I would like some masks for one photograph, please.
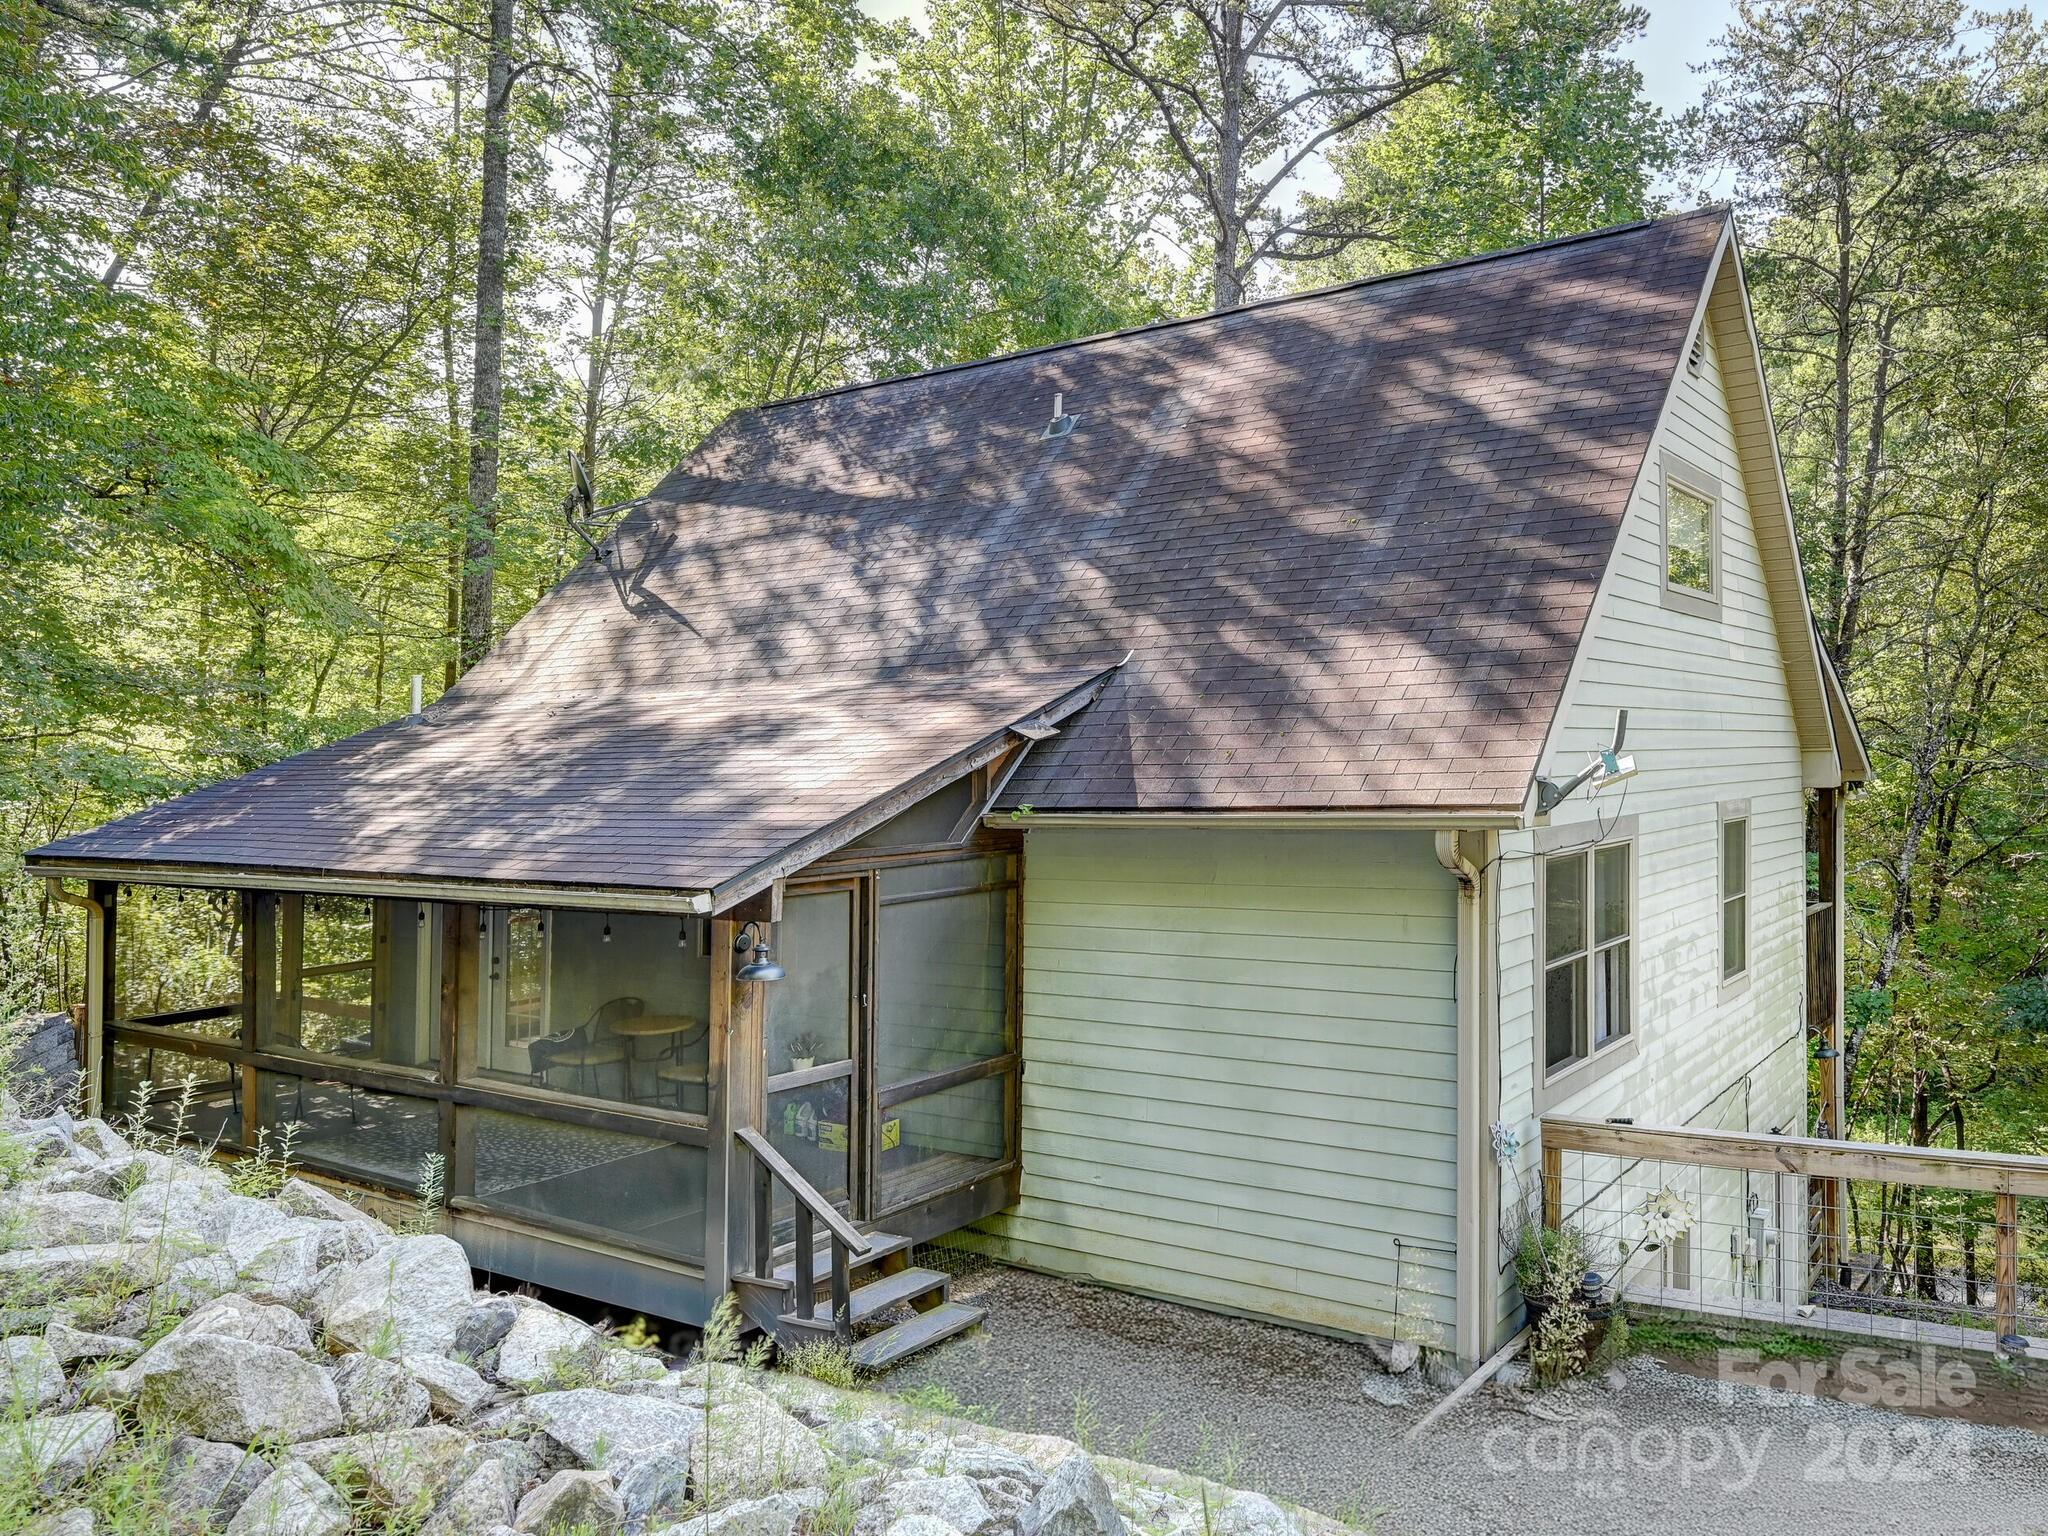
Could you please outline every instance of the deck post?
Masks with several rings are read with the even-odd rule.
[[[1995,1261],[1996,1309],[1996,1333],[2001,1338],[2018,1335],[2018,1252],[2019,1220],[2016,1194],[2008,1192],[1996,1195],[1996,1257]]]
[[[1810,967],[1809,1024],[1821,1036],[1830,1053],[1821,1059],[1820,1120],[1826,1138],[1847,1139],[1846,1108],[1844,1006],[1844,832],[1841,788],[1824,786],[1815,792],[1814,817],[1821,904],[1825,903],[1822,967]],[[1841,1179],[1827,1179],[1821,1185],[1819,1251],[1822,1272],[1833,1278],[1840,1268],[1843,1195]],[[1809,924],[1808,943],[1813,944],[1813,924]]]
[[[1553,1144],[1546,1138],[1541,1149],[1541,1171],[1543,1222],[1546,1229],[1557,1230],[1562,1224],[1562,1148]]]
[[[109,882],[89,882],[83,905],[86,916],[86,943],[83,997],[85,1019],[80,1063],[86,1113],[105,1117],[107,1032],[115,1011],[115,939],[116,887]]]

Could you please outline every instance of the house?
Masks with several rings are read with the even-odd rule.
[[[92,1074],[102,1098],[236,1149],[292,1131],[299,1163],[387,1192],[445,1183],[447,1225],[487,1269],[692,1321],[730,1290],[765,1329],[844,1332],[905,1302],[913,1314],[860,1345],[877,1364],[977,1320],[907,1248],[951,1233],[1018,1263],[1346,1335],[1395,1334],[1483,1357],[1517,1321],[1510,1249],[1535,1197],[1542,1113],[1804,1129],[1809,1036],[1838,1029],[1836,803],[1868,766],[1809,615],[1729,216],[1713,209],[739,412],[658,487],[452,691],[421,713],[39,849],[29,861],[89,914]],[[1809,919],[1808,824],[1825,885]]]

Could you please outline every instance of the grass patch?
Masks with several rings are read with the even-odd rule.
[[[1837,1346],[1829,1340],[1782,1327],[1769,1329],[1714,1326],[1652,1318],[1633,1319],[1629,1336],[1629,1352],[1663,1354],[1689,1360],[1707,1360],[1729,1348],[1755,1351],[1764,1360],[1821,1360],[1834,1356]]]

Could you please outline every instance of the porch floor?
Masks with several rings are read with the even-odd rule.
[[[1089,1439],[1098,1450],[1259,1488],[1383,1533],[1458,1532],[1783,1532],[1816,1529],[2010,1534],[2048,1501],[2048,1440],[2021,1430],[1905,1415],[1699,1379],[1638,1357],[1619,1391],[1592,1386],[1542,1400],[1542,1411],[1572,1415],[1561,1425],[1483,1389],[1413,1445],[1401,1438],[1436,1400],[1422,1391],[1408,1408],[1384,1408],[1362,1398],[1359,1383],[1373,1367],[1363,1347],[985,1263],[952,1251],[925,1251],[918,1262],[955,1269],[954,1297],[990,1309],[983,1329],[918,1356],[879,1381],[885,1393],[940,1387],[1005,1428]]]

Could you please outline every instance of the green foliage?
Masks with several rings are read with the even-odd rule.
[[[1669,125],[1644,96],[1641,74],[1622,51],[1643,32],[1648,12],[1619,0],[1493,0],[1437,44],[1432,58],[1456,70],[1450,84],[1409,98],[1385,118],[1341,144],[1331,158],[1342,188],[1323,204],[1378,232],[1376,237],[1306,271],[1308,285],[1468,255],[1638,219],[1658,210],[1654,184],[1676,157]]]
[[[1567,1223],[1554,1229],[1531,1223],[1523,1227],[1517,1246],[1515,1268],[1517,1286],[1524,1295],[1549,1299],[1575,1294],[1584,1275],[1594,1264],[1594,1245],[1580,1229]]]
[[[859,1385],[859,1372],[848,1349],[835,1340],[822,1339],[803,1342],[778,1351],[778,1362],[784,1370],[836,1388],[851,1390]]]

